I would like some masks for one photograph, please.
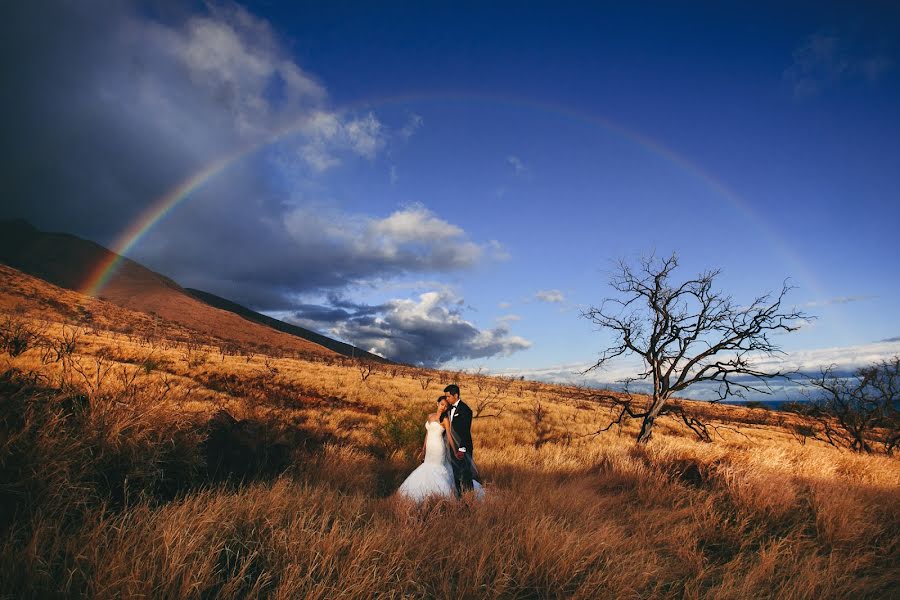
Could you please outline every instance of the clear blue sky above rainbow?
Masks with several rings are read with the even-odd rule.
[[[198,172],[204,175],[128,243],[128,255],[178,280],[399,360],[575,381],[613,381],[634,367],[626,361],[587,380],[573,374],[590,365],[610,338],[578,315],[610,293],[606,284],[615,259],[678,251],[684,277],[712,267],[721,268],[720,286],[741,302],[790,280],[796,287],[787,300],[819,318],[782,340],[787,362],[806,370],[833,363],[849,368],[900,352],[900,235],[900,10],[889,3],[662,3],[471,3],[269,2],[195,4],[98,2],[7,3],[2,10],[3,89],[19,91],[0,100],[5,126],[2,175],[7,187],[0,217],[25,217],[43,229],[67,231],[124,249],[122,234]]]

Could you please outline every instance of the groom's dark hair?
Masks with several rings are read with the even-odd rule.
[[[451,384],[447,386],[446,386],[444,390],[445,393],[448,393],[452,395],[459,396],[460,394],[460,388],[455,384]]]

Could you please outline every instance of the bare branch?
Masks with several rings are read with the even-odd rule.
[[[837,447],[847,447],[857,452],[871,453],[879,443],[887,454],[892,454],[900,439],[900,355],[856,370],[852,376],[846,377],[839,375],[833,366],[823,370],[818,378],[808,378],[809,385],[815,389],[807,413],[819,422],[828,443]]]
[[[757,358],[781,354],[775,335],[796,330],[801,322],[811,317],[795,309],[783,310],[782,304],[791,287],[785,280],[778,295],[765,294],[757,297],[747,305],[739,306],[728,296],[713,288],[720,270],[708,270],[695,277],[679,282],[672,281],[678,262],[676,254],[664,258],[644,257],[636,268],[621,260],[609,284],[618,294],[582,312],[582,316],[601,328],[616,334],[615,342],[601,352],[596,362],[585,373],[605,366],[615,358],[630,355],[640,356],[644,367],[635,378],[646,381],[652,386],[651,401],[644,415],[638,441],[645,442],[649,440],[654,422],[673,395],[699,383],[718,383],[719,399],[752,393],[770,393],[769,380],[787,375],[784,371],[760,369],[754,366]],[[682,411],[678,416],[700,439],[711,439],[706,425]]]

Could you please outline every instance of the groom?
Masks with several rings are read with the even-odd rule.
[[[471,436],[472,410],[460,398],[460,390],[457,385],[451,384],[444,389],[445,397],[449,407],[449,415],[451,426],[456,438],[456,450],[454,460],[451,460],[455,483],[457,498],[461,497],[463,491],[473,491],[473,476],[471,468],[471,460],[473,456],[472,440]]]

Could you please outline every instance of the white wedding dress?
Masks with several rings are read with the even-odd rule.
[[[444,429],[440,422],[428,421],[425,425],[426,433],[424,462],[413,471],[401,485],[397,493],[418,502],[428,497],[444,497],[451,498],[455,497],[455,484],[452,469],[447,458],[447,445],[444,438]],[[477,482],[473,482],[477,498],[481,498],[485,494],[482,486]]]

